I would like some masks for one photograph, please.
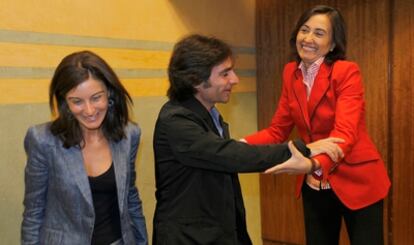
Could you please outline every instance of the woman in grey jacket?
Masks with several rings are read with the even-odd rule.
[[[147,244],[147,235],[141,202],[135,183],[136,177],[135,162],[140,136],[139,126],[129,121],[128,106],[133,101],[113,71],[103,59],[88,50],[67,55],[57,67],[50,86],[49,95],[50,108],[56,116],[53,121],[29,128],[25,138],[24,144],[28,159],[25,171],[25,186],[24,209],[22,227],[22,244],[94,244],[98,245],[119,244]]]

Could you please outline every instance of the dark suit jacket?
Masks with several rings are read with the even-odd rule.
[[[224,138],[220,137],[209,113],[195,97],[183,102],[168,101],[162,108],[155,126],[154,139],[154,145],[156,180],[156,196],[157,202],[154,219],[153,244],[184,245],[188,244],[249,245],[251,241],[247,233],[243,201],[237,172],[259,172],[288,159],[291,155],[286,144],[281,145],[253,146],[237,141],[229,139],[228,125],[220,119],[224,134]],[[308,155],[309,151],[303,143],[298,141],[296,144],[304,154]]]
[[[92,196],[88,179],[84,166],[81,151],[78,147],[64,148],[61,140],[52,134],[48,123],[30,127],[26,135],[24,145],[28,158],[25,170],[25,188],[23,220],[21,230],[21,244],[45,245],[54,244],[68,245],[79,244],[91,244],[91,239],[95,218]],[[115,173],[122,234],[124,244],[130,244],[143,245],[147,244],[147,237],[145,221],[142,211],[141,201],[135,183],[135,161],[140,135],[140,129],[130,122],[125,129],[126,137],[118,142],[110,142],[110,146]]]

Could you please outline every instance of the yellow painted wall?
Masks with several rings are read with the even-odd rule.
[[[204,1],[182,0],[48,0],[0,0],[0,169],[0,218],[0,244],[19,244],[23,194],[24,190],[23,175],[26,158],[23,149],[23,136],[30,125],[50,120],[50,115],[47,105],[48,85],[54,69],[63,57],[71,52],[88,49],[100,54],[115,70],[134,99],[133,117],[141,126],[143,133],[137,162],[138,168],[138,184],[144,204],[144,209],[150,238],[152,233],[152,218],[155,205],[152,136],[155,119],[162,103],[166,101],[165,95],[168,84],[166,69],[173,44],[184,35],[195,32],[215,36],[228,41],[235,49],[237,56],[236,68],[241,80],[235,91],[229,104],[220,106],[223,116],[230,124],[233,137],[237,138],[256,130],[256,92],[254,34],[255,0],[214,0]],[[249,230],[254,244],[261,244],[259,187],[257,174],[241,175],[241,181],[245,199]]]

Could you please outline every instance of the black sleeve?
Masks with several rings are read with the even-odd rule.
[[[175,157],[181,164],[192,167],[212,170],[232,173],[243,172],[260,172],[266,169],[289,159],[291,155],[287,144],[261,145],[251,145],[238,141],[230,139],[224,139],[218,136],[207,128],[203,127],[203,123],[197,117],[190,115],[176,114],[160,123],[160,130],[165,132],[170,146]],[[295,140],[294,144],[305,156],[309,156],[310,151],[301,140]]]

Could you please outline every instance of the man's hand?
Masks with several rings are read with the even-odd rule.
[[[280,173],[299,174],[311,172],[312,166],[311,160],[302,155],[302,153],[294,146],[292,141],[289,141],[288,146],[292,154],[291,158],[284,162],[266,170],[265,173],[268,174],[278,174]]]

